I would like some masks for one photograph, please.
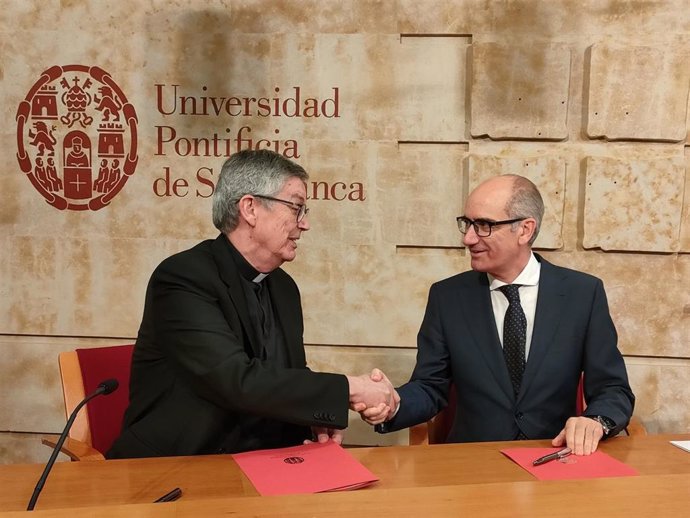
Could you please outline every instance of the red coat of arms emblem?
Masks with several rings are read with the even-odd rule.
[[[97,210],[107,206],[134,172],[137,164],[137,118],[135,110],[119,87],[107,72],[99,68],[80,65],[52,66],[43,73],[20,104],[17,113],[17,126],[18,160],[21,169],[49,204],[61,210]]]

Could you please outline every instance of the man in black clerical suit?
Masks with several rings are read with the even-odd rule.
[[[319,440],[342,440],[341,430],[348,425],[348,407],[358,410],[370,406],[383,413],[396,404],[394,391],[389,382],[376,383],[368,377],[313,372],[306,368],[300,295],[294,280],[279,266],[294,259],[301,234],[309,229],[306,202],[307,174],[302,167],[276,153],[262,150],[239,152],[224,162],[213,197],[213,222],[222,234],[164,260],[154,271],[148,286],[143,317],[133,355],[130,388],[130,404],[125,413],[122,433],[105,456],[115,458],[230,453],[300,444],[316,435]]]
[[[418,336],[417,362],[410,381],[398,389],[400,405],[390,411],[365,410],[363,417],[384,433],[427,421],[447,405],[449,389],[454,385],[457,398],[454,421],[447,442],[462,442],[552,438],[554,446],[568,445],[577,454],[591,454],[603,437],[616,434],[628,424],[634,405],[634,396],[629,385],[624,361],[617,347],[617,334],[611,318],[602,281],[590,275],[553,265],[530,250],[543,220],[544,204],[535,184],[523,177],[505,174],[483,182],[471,193],[466,202],[464,215],[456,219],[471,260],[472,270],[434,284],[430,290],[426,311]],[[584,372],[585,416],[575,417],[577,386]]]

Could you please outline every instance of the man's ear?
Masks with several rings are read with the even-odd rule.
[[[528,218],[520,222],[520,233],[519,240],[520,244],[527,244],[530,240],[536,231],[536,220],[533,218]]]
[[[238,202],[238,207],[240,219],[245,221],[252,227],[256,225],[257,213],[257,199],[250,195],[244,195]]]

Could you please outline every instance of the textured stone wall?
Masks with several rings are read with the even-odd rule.
[[[552,262],[592,273],[603,278],[637,401],[636,413],[651,432],[690,432],[690,198],[687,109],[690,78],[690,12],[685,1],[592,1],[232,0],[42,1],[4,0],[0,12],[0,114],[4,122],[0,135],[0,462],[43,461],[49,453],[38,445],[41,434],[60,432],[64,419],[56,358],[59,350],[131,342],[137,333],[147,279],[160,259],[217,234],[210,221],[210,193],[225,156],[241,147],[270,147],[298,160],[310,173],[311,230],[301,240],[297,260],[287,266],[302,290],[309,364],[314,369],[359,374],[378,365],[397,383],[405,382],[414,364],[415,340],[430,283],[470,267],[454,222],[470,189],[484,178],[503,172],[525,174],[541,188],[548,212],[535,247]],[[378,437],[353,414],[347,441],[354,444],[406,443],[406,433]],[[76,130],[90,138],[88,174],[65,163]],[[51,185],[43,175],[53,137],[53,159],[68,186]],[[113,185],[97,188],[100,160],[105,160]],[[126,98],[128,109],[107,106]]]

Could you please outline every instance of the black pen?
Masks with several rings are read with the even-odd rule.
[[[165,502],[170,502],[176,500],[180,497],[182,493],[181,488],[177,487],[161,497],[157,499],[154,503]]]
[[[533,466],[537,466],[548,462],[554,460],[559,460],[568,456],[573,452],[570,448],[566,448],[544,456],[537,459],[533,461]]]

